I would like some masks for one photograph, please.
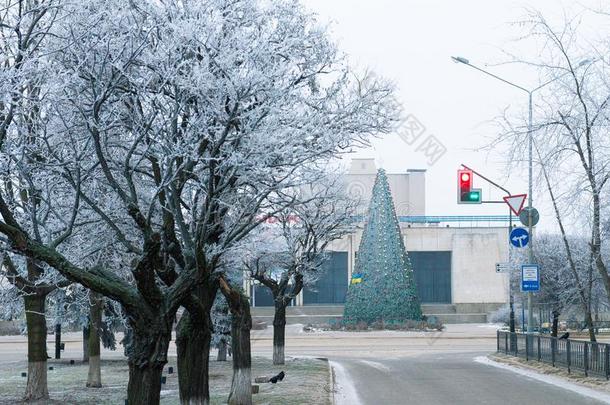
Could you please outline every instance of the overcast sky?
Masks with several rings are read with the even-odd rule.
[[[407,145],[396,133],[375,141],[372,149],[358,153],[358,157],[374,157],[388,172],[402,172],[410,168],[427,168],[427,215],[458,215],[507,214],[508,209],[498,204],[469,206],[456,204],[456,172],[461,162],[498,181],[514,194],[527,192],[527,174],[525,166],[507,175],[502,152],[475,152],[500,130],[490,122],[506,108],[523,112],[527,106],[527,94],[486,76],[464,65],[454,63],[449,56],[456,55],[466,57],[472,62],[488,69],[527,88],[538,85],[537,75],[521,66],[496,64],[508,60],[501,50],[510,48],[530,57],[536,49],[533,43],[516,44],[515,39],[524,32],[512,23],[525,16],[525,7],[539,9],[550,21],[561,21],[564,11],[571,15],[575,9],[573,3],[554,0],[510,1],[468,0],[453,1],[429,0],[304,0],[304,4],[319,15],[322,22],[332,22],[332,31],[342,51],[347,53],[352,63],[360,67],[368,67],[397,83],[399,100],[404,104],[405,112],[417,118],[427,129],[414,145]],[[448,150],[431,166],[427,157],[418,147],[431,134]],[[483,188],[483,199],[501,200],[501,195],[479,180],[475,186]],[[550,211],[537,204],[534,192],[534,206],[539,206],[542,216],[541,225],[545,228],[554,226]],[[588,7],[598,8],[602,3],[598,0],[578,2]],[[598,27],[586,27],[595,32]]]

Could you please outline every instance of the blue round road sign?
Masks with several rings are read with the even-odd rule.
[[[509,240],[510,238],[510,243],[515,247],[524,247],[528,244],[529,240],[529,234],[527,230],[523,228],[515,228],[511,231],[510,235]]]

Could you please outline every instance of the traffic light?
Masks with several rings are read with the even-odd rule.
[[[481,189],[477,189],[472,187],[473,181],[473,174],[471,170],[465,169],[459,169],[458,172],[458,204],[478,204],[482,203]]]

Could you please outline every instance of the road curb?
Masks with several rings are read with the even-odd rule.
[[[328,358],[322,357],[317,357],[318,360],[325,361],[327,362],[329,373],[329,402],[331,405],[335,405],[335,384],[334,371]]]
[[[331,405],[335,405],[335,390],[336,392],[335,385],[334,370],[331,365],[330,360],[329,362],[327,358],[327,362],[329,369],[329,395],[330,403]]]

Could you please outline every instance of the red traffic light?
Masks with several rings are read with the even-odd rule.
[[[481,189],[475,189],[472,187],[473,183],[473,174],[471,170],[465,169],[459,169],[458,172],[458,196],[457,200],[458,204],[479,204],[482,202]]]
[[[459,191],[462,192],[469,192],[472,187],[472,172],[469,170],[458,170],[458,183]]]

